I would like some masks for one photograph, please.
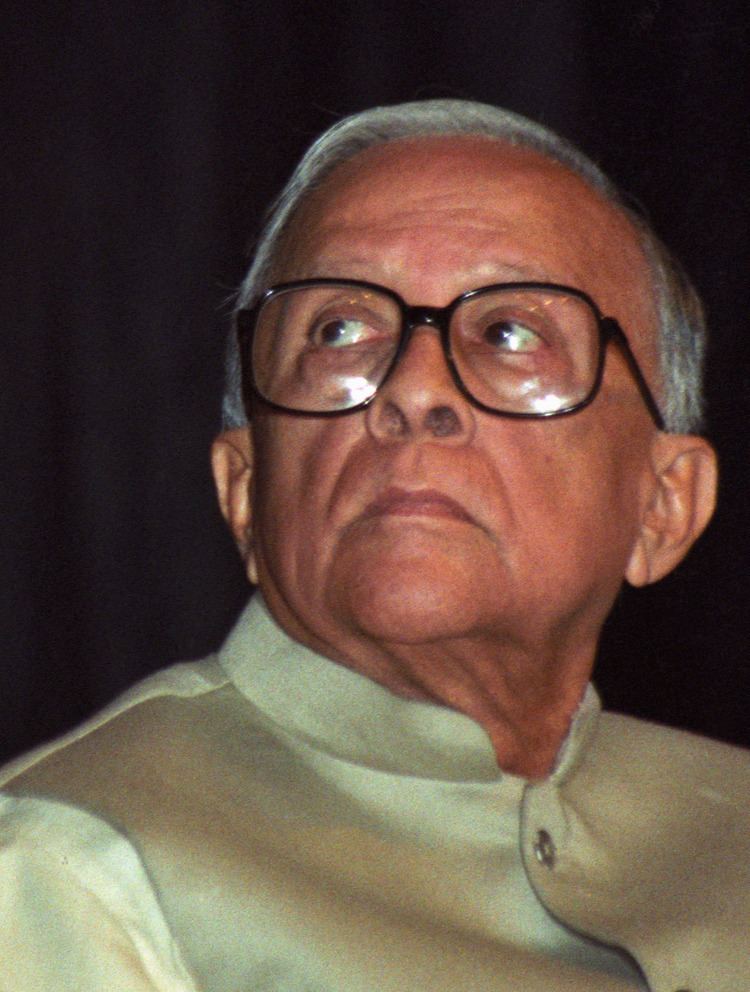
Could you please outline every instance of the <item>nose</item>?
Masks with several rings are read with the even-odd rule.
[[[416,328],[398,364],[365,412],[368,431],[377,440],[383,443],[410,440],[428,440],[453,445],[464,445],[473,437],[475,426],[475,412],[468,400],[461,394],[452,377],[445,357],[439,335],[435,329],[423,326]]]

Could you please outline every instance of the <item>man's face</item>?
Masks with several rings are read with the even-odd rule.
[[[655,429],[617,347],[609,346],[602,390],[590,406],[576,415],[546,420],[513,420],[477,410],[455,389],[435,330],[421,326],[389,380],[367,410],[335,418],[297,417],[259,408],[251,426],[255,460],[252,490],[254,557],[261,588],[276,618],[296,637],[350,663],[364,645],[423,644],[475,637],[526,650],[589,651],[626,571],[638,531]],[[372,149],[339,167],[297,214],[273,274],[273,282],[322,276],[369,280],[394,289],[409,303],[441,307],[466,290],[503,281],[538,280],[567,284],[589,292],[604,313],[618,318],[650,383],[655,386],[654,322],[646,266],[628,222],[573,174],[533,153],[488,140],[460,137],[402,141]]]

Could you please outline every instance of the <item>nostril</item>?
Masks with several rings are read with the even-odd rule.
[[[457,434],[461,429],[461,425],[455,410],[448,406],[443,405],[431,408],[426,415],[424,423],[426,430],[436,437],[445,437]]]
[[[407,419],[402,411],[395,403],[388,401],[384,406],[380,412],[379,418],[380,422],[380,428],[384,435],[393,438],[406,436],[409,432],[409,425]]]

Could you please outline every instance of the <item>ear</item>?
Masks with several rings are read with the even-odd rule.
[[[661,434],[656,436],[651,454],[652,474],[642,516],[639,534],[624,577],[634,586],[642,586],[657,581],[673,570],[684,557],[710,521],[715,506],[717,482],[717,460],[714,450],[705,439],[691,435]]]
[[[252,530],[252,509],[250,489],[252,474],[252,441],[249,425],[224,431],[213,443],[211,454],[212,469],[221,511],[233,535],[246,567],[248,577],[252,583],[257,584],[257,572],[253,549]]]

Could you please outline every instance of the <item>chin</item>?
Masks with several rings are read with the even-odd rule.
[[[375,641],[408,644],[416,644],[468,635],[479,625],[477,597],[468,589],[435,575],[425,575],[423,570],[414,580],[408,582],[403,575],[381,583],[355,582],[345,587],[337,596],[336,612],[346,616],[351,627]]]

